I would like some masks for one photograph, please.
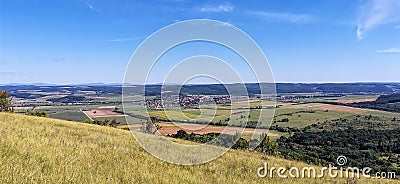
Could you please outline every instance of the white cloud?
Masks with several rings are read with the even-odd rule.
[[[400,49],[398,48],[393,47],[388,49],[383,50],[379,50],[376,52],[383,53],[400,53]]]
[[[377,26],[393,22],[397,22],[400,21],[400,0],[369,0],[367,3],[362,5],[360,14],[358,18],[357,25],[357,30],[356,34],[358,39],[362,39],[366,32],[377,27]]]
[[[203,12],[230,12],[234,10],[234,6],[233,6],[228,3],[224,3],[226,4],[223,4],[215,6],[207,6],[200,8],[200,11]]]
[[[395,26],[395,29],[400,29],[400,26]]]
[[[94,10],[93,6],[89,4],[87,4],[88,8],[92,10]]]
[[[296,23],[306,23],[311,22],[316,19],[313,16],[305,14],[301,14],[285,13],[269,12],[253,11],[249,11],[250,14],[256,15],[269,20],[276,21],[282,21]]]
[[[86,2],[86,4],[89,9],[98,13],[101,13],[101,11],[93,7],[89,1],[87,4]]]

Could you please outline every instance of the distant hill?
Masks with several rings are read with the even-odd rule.
[[[0,183],[137,183],[289,183],[346,183],[346,179],[333,179],[329,178],[317,179],[293,179],[261,178],[257,177],[257,170],[263,161],[267,161],[271,167],[306,167],[306,164],[272,157],[249,151],[231,150],[221,157],[209,163],[193,166],[180,166],[163,162],[150,155],[137,144],[129,131],[107,127],[52,119],[5,113],[0,113]],[[359,179],[358,183],[396,183],[395,180],[374,180]]]
[[[263,90],[264,94],[269,94],[275,92],[275,91],[280,94],[295,93],[317,93],[344,94],[390,94],[400,92],[400,83],[324,83],[320,84],[308,83],[277,83],[274,89],[274,85],[266,83],[246,83],[247,94],[251,95],[260,94],[260,85]],[[100,94],[115,94],[119,95],[122,94],[122,85],[112,84],[92,83],[94,84],[76,85],[62,85],[58,86],[50,85],[12,85],[0,86],[0,90],[7,90],[10,94],[12,96],[24,98],[30,97],[30,93],[21,92],[21,90],[39,90],[42,92],[53,92],[68,91],[72,94],[78,93],[81,91],[93,91]],[[228,93],[225,87],[229,87],[229,89],[237,90],[243,87],[241,84],[228,84],[224,85],[220,84],[185,85],[180,88],[180,86],[174,85],[166,85],[166,88],[171,88],[177,90],[181,89],[181,94],[200,95],[227,95]],[[160,95],[162,85],[146,85],[146,95],[151,96]],[[138,88],[129,88],[128,92],[131,94],[142,94],[141,88],[137,87]],[[37,94],[32,96],[30,98],[38,98]],[[138,85],[128,85],[131,86],[140,86]]]
[[[389,94],[397,92],[400,88],[400,83],[329,83],[317,84],[309,83],[311,84],[303,83],[276,83],[276,90],[272,84],[264,83],[259,84],[257,83],[249,83],[245,84],[248,94],[250,95],[261,94],[260,88],[262,88],[264,94],[269,94],[275,92],[279,94],[292,93],[320,93],[343,94]],[[226,85],[229,89],[239,89],[244,86],[240,84],[209,84],[207,85],[188,85],[182,86],[181,93],[185,94],[200,95],[208,95],[213,94],[222,95],[226,95],[229,93],[225,88]],[[146,94],[151,96],[155,95],[160,94],[161,89],[161,85],[152,85],[146,87]]]

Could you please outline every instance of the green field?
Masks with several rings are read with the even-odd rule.
[[[225,123],[226,119],[230,117],[230,122],[234,125],[240,125],[247,121],[252,121],[257,122],[260,115],[260,109],[253,109],[249,110],[243,109],[230,109],[226,106],[218,106],[218,109],[203,109],[200,117],[198,109],[185,109],[181,112],[178,110],[166,110],[168,117],[163,110],[150,110],[149,113],[150,115],[158,117],[162,119],[181,120],[192,120],[198,117],[197,121],[201,121],[208,122],[206,117],[214,117],[212,122],[216,123],[220,122]],[[315,123],[354,116],[357,114],[346,112],[327,111],[319,110],[311,110],[311,106],[307,104],[296,105],[296,108],[290,107],[283,107],[275,109],[274,121],[273,125],[277,125],[283,127],[290,127],[303,128],[307,126]],[[263,104],[262,102],[253,102],[253,107]],[[282,122],[283,119],[288,119],[290,122]],[[246,115],[250,110],[249,115],[251,116]],[[318,105],[314,103],[310,105]],[[268,123],[267,121],[262,123]]]
[[[400,119],[400,113],[391,112],[381,111],[375,110],[377,111],[373,111],[364,113],[362,114],[367,115],[379,116],[383,117],[392,118],[394,117],[398,119]]]
[[[48,112],[49,117],[57,119],[73,121],[77,121],[79,122],[89,119],[81,110],[82,109],[96,108],[99,106],[43,106],[36,108],[36,110]]]
[[[182,112],[178,110],[169,110],[166,112],[163,110],[150,110],[149,113],[149,115],[158,117],[162,119],[180,120],[188,120],[197,118],[199,115],[200,114],[196,114],[188,112]]]
[[[296,109],[292,109],[290,110],[286,109],[282,110],[278,109],[275,118],[273,125],[276,125],[284,127],[292,127],[303,128],[307,126],[315,123],[327,121],[342,118],[353,116],[355,116],[354,114],[350,113],[343,112],[327,111],[322,111],[318,110],[314,111],[307,111]],[[279,122],[281,121],[286,118],[290,121],[288,122]]]
[[[286,160],[251,151],[241,150],[231,150],[218,159],[204,164],[192,166],[182,166],[166,163],[150,155],[138,145],[130,132],[113,128],[52,119],[5,113],[0,113],[0,130],[1,134],[0,145],[0,183],[286,183],[290,184],[295,183],[305,184],[316,183],[346,183],[346,179],[335,179],[327,177],[320,179],[301,178],[293,179],[280,179],[275,174],[273,178],[258,178],[257,170],[265,160],[272,167],[308,167],[306,163]],[[357,179],[357,183],[398,183],[397,180]],[[315,167],[320,170],[320,166]]]

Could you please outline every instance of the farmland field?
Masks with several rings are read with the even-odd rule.
[[[42,106],[36,108],[37,110],[44,111],[48,113],[49,117],[59,119],[65,120],[76,121],[80,122],[85,120],[89,118],[80,110],[86,108],[91,108],[87,106]]]
[[[277,125],[285,127],[292,127],[303,128],[309,125],[320,122],[342,118],[353,116],[354,116],[354,114],[345,112],[323,111],[319,110],[313,111],[308,111],[296,110],[298,111],[293,111],[289,113],[275,116],[275,123],[273,123],[273,125]],[[288,122],[282,122],[282,120],[286,118],[287,120],[288,118]]]
[[[115,106],[103,106],[95,109],[85,110],[84,111],[87,115],[93,118],[101,117],[114,116],[119,116],[119,115],[123,116],[124,115],[118,112],[117,111],[117,107]]]
[[[374,110],[327,104],[301,101],[303,103],[277,102],[280,107],[275,109],[274,119],[271,125],[274,126],[299,128],[303,128],[309,125],[320,122],[328,121],[341,118],[353,117],[357,115],[366,114],[399,117],[399,113],[392,113]],[[195,108],[172,109],[166,110],[168,118],[164,110],[148,110],[150,116],[154,116],[164,120],[188,121],[187,123],[194,121],[204,123],[211,122],[215,124],[221,123],[226,124],[229,117],[232,125],[241,126],[247,120],[257,122],[260,111],[257,107],[272,107],[275,103],[271,101],[258,100],[250,100],[249,106],[254,109],[242,109],[245,104],[244,101],[235,102],[230,105],[217,105],[215,110],[214,106],[202,106],[202,110]],[[127,124],[125,117],[127,117],[131,123],[138,124],[145,123],[144,119],[131,116],[129,114],[145,117],[147,114],[140,102],[141,96],[134,96],[127,98],[133,101],[137,101],[124,108],[121,106],[82,105],[60,106],[41,106],[34,108],[46,112],[53,118],[80,122],[89,119],[81,110],[93,119],[102,121],[107,120],[116,120],[119,126]],[[377,97],[376,96],[358,95],[351,95],[337,98],[341,100],[360,100],[362,101]],[[19,108],[17,112],[23,113],[30,109],[28,108]],[[249,112],[250,117],[243,118]],[[128,115],[121,114],[126,111]],[[289,120],[284,122],[284,119]],[[268,124],[270,122],[263,122]],[[111,101],[116,99],[110,99]]]

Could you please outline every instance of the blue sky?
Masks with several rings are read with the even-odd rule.
[[[1,0],[0,8],[0,83],[51,83],[62,84],[100,82],[107,83],[118,83],[122,82],[129,59],[136,47],[148,36],[159,29],[175,22],[192,19],[212,19],[227,22],[243,30],[257,42],[267,56],[277,82],[365,82],[369,81],[388,82],[400,82],[400,0],[314,0],[220,1],[167,0],[135,2],[130,0],[116,1],[94,0],[55,0],[49,1]],[[202,47],[195,46],[182,49],[189,56],[193,49]],[[161,82],[162,78],[155,76],[151,82]]]

